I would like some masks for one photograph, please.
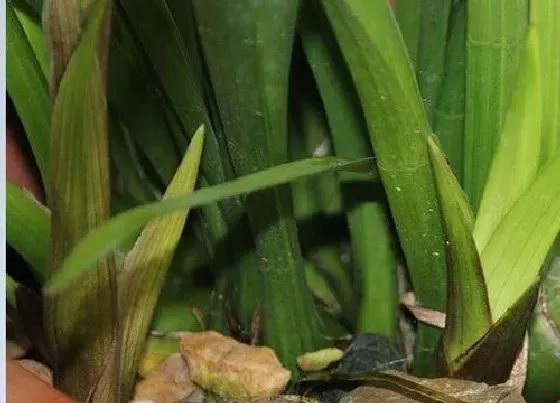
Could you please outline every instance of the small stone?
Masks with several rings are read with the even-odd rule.
[[[371,333],[364,333],[357,336],[347,350],[339,365],[333,372],[338,373],[372,372],[392,369],[395,370],[405,371],[407,362],[406,358],[403,353],[399,352],[394,344],[388,339],[382,335]]]
[[[46,383],[52,386],[53,384],[53,377],[51,369],[45,365],[37,361],[32,360],[28,359],[23,359],[16,361],[21,365],[27,370],[33,373]]]
[[[176,352],[166,360],[144,380],[136,384],[134,400],[151,400],[158,403],[174,403],[190,395],[196,388],[190,378],[188,368],[181,354]]]
[[[334,362],[339,361],[343,357],[344,353],[342,350],[335,348],[329,348],[321,350],[300,355],[297,359],[297,363],[299,367],[302,371],[307,372],[319,371],[325,369]]]
[[[201,387],[223,397],[245,401],[274,397],[280,394],[286,387],[292,374],[281,365],[274,351],[267,347],[260,347],[247,345],[213,331],[206,331],[197,333],[186,333],[181,340],[181,351],[188,365],[192,380]]]

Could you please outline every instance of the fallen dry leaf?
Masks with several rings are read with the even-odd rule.
[[[135,401],[150,400],[157,403],[174,403],[190,395],[196,388],[189,375],[189,370],[181,354],[179,353],[174,353],[167,359],[155,370],[150,373],[147,379],[140,382],[136,385],[134,399]]]
[[[291,373],[281,365],[274,351],[270,348],[247,345],[213,331],[206,331],[198,333],[186,333],[181,340],[180,348],[189,368],[192,380],[203,388],[224,397],[246,401],[274,397],[281,393],[285,388],[291,377]]]
[[[484,383],[462,380],[444,378],[432,379],[421,379],[405,373],[396,371],[388,371],[380,375],[385,374],[387,382],[381,382],[382,386],[377,386],[376,381],[371,381],[375,386],[365,386],[357,388],[341,399],[339,403],[349,403],[382,401],[387,402],[403,403],[426,402],[473,403],[521,403],[525,402],[519,391],[514,388],[503,385],[490,386]],[[390,384],[390,390],[385,386]]]

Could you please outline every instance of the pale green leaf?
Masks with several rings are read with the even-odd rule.
[[[467,64],[465,122],[464,188],[476,214],[478,209],[495,150],[497,146],[502,124],[510,104],[520,56],[527,33],[529,0],[469,0],[467,8]]]
[[[504,121],[499,143],[493,159],[491,167],[482,198],[474,229],[474,237],[479,250],[483,250],[486,246],[496,228],[518,198],[535,180],[540,164],[541,131],[542,115],[540,70],[538,60],[538,43],[535,29],[531,28],[522,57],[511,104]]]
[[[481,252],[481,259],[488,290],[493,321],[498,320],[525,292],[530,286],[539,280],[541,268],[553,243],[560,232],[560,182],[557,177],[560,170],[560,156],[558,156],[542,169],[534,183],[527,189],[513,205],[497,227],[487,245]]]

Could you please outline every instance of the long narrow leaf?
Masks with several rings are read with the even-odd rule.
[[[405,47],[394,18],[385,0],[322,0],[323,4],[352,75],[366,116],[370,137],[376,156],[380,175],[387,193],[390,208],[396,225],[416,294],[422,306],[441,311],[445,310],[446,279],[444,238],[435,185],[429,159],[426,137],[430,130]],[[421,328],[417,345],[419,355],[416,359],[418,373],[426,372],[439,336],[436,329]]]
[[[396,268],[396,258],[392,243],[392,236],[384,194],[378,185],[360,175],[348,173],[340,173],[342,191],[348,208],[348,222],[354,255],[354,279],[360,300],[358,309],[357,332],[375,332],[394,339],[397,331],[397,312],[398,308]],[[316,1],[306,1],[303,6],[303,14],[300,32],[303,47],[320,92],[331,130],[333,143],[336,155],[352,159],[370,156],[373,152],[368,140],[366,123],[352,79],[325,15]]]
[[[198,0],[193,3],[199,32],[232,164],[237,176],[249,173],[288,161],[287,115],[288,87],[294,33],[300,0],[275,0],[266,2],[244,1],[225,3],[219,0]],[[257,260],[255,268],[248,268],[247,277],[262,279],[261,302],[267,319],[264,324],[264,342],[274,348],[285,365],[296,370],[295,359],[297,355],[318,347],[319,321],[314,309],[310,292],[306,289],[289,187],[281,187],[249,196],[246,203],[249,220],[255,240]]]
[[[123,379],[123,394],[128,397],[132,390],[136,376],[136,370],[144,342],[159,295],[163,287],[168,270],[188,216],[188,209],[161,217],[147,224],[133,248],[128,254],[125,262],[124,271],[119,274],[119,295],[123,318],[123,345],[127,347],[123,350],[121,372]],[[164,195],[163,199],[186,194],[192,192],[195,186],[202,152],[203,140],[203,128],[201,127],[194,136],[182,162]]]
[[[40,64],[34,53],[33,49],[18,18],[12,2],[7,2],[6,7],[6,63],[6,81],[8,93],[13,101],[24,128],[44,183],[48,183],[49,171],[49,141],[50,107],[48,85]]]
[[[452,0],[423,0],[420,15],[419,39],[415,66],[419,89],[421,94],[429,121],[432,122],[440,88],[443,79],[445,68],[446,44],[448,35],[447,33]]]
[[[6,208],[7,212],[6,227],[6,232],[7,242],[29,263],[35,277],[40,283],[44,278],[44,273],[48,250],[50,243],[50,213],[48,209],[35,200],[31,195],[9,183],[6,183]]]
[[[460,1],[453,9],[451,14],[449,39],[447,43],[445,73],[439,95],[434,118],[433,127],[443,150],[457,177],[461,184],[463,179],[465,100],[465,70],[466,48],[466,1]]]
[[[11,3],[15,6],[14,9],[18,19],[25,33],[31,47],[40,66],[45,78],[48,77],[49,72],[48,57],[45,40],[41,25],[40,14],[35,14],[27,5],[23,4],[23,0],[12,0]]]
[[[102,33],[110,16],[110,1],[98,0],[89,8],[88,19],[76,48],[72,48],[67,66],[62,64],[66,58],[67,34],[71,28],[65,26],[68,9],[60,11],[61,2],[49,2],[49,37],[53,44],[51,58],[57,66],[52,83],[52,91],[54,98],[50,141],[51,169],[49,206],[51,210],[51,250],[47,278],[55,277],[61,263],[76,243],[90,230],[110,216],[107,129],[107,110],[104,85],[105,81],[103,64],[106,50],[103,46],[107,38]],[[44,301],[46,334],[54,361],[55,384],[75,399],[85,400],[90,396],[106,402],[118,401],[118,374],[109,377],[110,382],[98,388],[98,383],[110,364],[116,336],[116,285],[114,261],[111,257],[98,263],[96,270],[69,289],[59,295],[46,295]],[[79,20],[80,13],[72,17]]]

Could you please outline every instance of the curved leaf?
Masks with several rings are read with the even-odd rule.
[[[526,291],[529,287],[540,279],[540,272],[548,253],[560,231],[560,182],[557,177],[560,170],[560,154],[543,168],[536,180],[521,196],[501,221],[487,245],[481,252],[481,259],[489,295],[493,321],[498,320]]]
[[[440,202],[447,238],[448,293],[445,330],[443,342],[446,359],[452,361],[469,350],[490,328],[492,322],[488,297],[479,256],[472,234],[473,218],[468,201],[444,156],[432,137],[428,139],[438,190],[440,195]]]
[[[147,222],[161,215],[187,208],[192,208],[215,202],[235,196],[249,193],[290,182],[305,177],[331,171],[345,170],[363,172],[372,170],[371,158],[354,161],[331,157],[312,158],[281,165],[259,172],[245,176],[223,184],[201,189],[186,196],[175,197],[165,200],[141,206],[120,214],[102,224],[83,239],[70,254],[57,272],[46,285],[45,292],[53,293],[68,285],[73,280],[92,269],[97,260],[114,250],[127,241],[131,235],[138,232]]]
[[[355,84],[367,122],[371,142],[377,159],[377,164],[405,256],[415,293],[422,306],[444,312],[446,301],[446,275],[444,237],[436,190],[426,141],[426,137],[431,131],[402,37],[393,14],[385,0],[321,0]],[[427,373],[439,335],[439,329],[428,328],[421,325],[419,332],[415,362],[418,373]]]
[[[12,2],[8,1],[6,5],[6,85],[8,93],[14,104],[18,115],[21,120],[44,183],[48,183],[49,173],[49,132],[51,107],[48,90],[48,85],[40,64],[28,39],[21,23],[18,18]]]
[[[148,330],[157,301],[162,289],[178,243],[181,237],[185,223],[188,217],[189,209],[160,217],[148,223],[144,229],[126,258],[123,271],[119,272],[119,294],[123,325],[123,345],[127,347],[121,352],[121,364],[122,386],[124,395],[128,397],[132,390],[139,358],[145,337]],[[203,145],[204,131],[202,125],[194,135],[182,162],[164,194],[164,199],[193,192],[198,175]]]

